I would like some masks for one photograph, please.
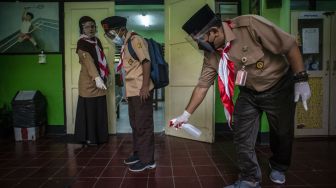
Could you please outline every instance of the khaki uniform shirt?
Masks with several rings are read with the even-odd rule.
[[[122,61],[123,61],[123,67],[125,71],[126,74],[125,78],[126,96],[129,97],[135,96],[139,96],[140,90],[142,86],[143,76],[143,74],[142,63],[144,59],[150,60],[148,49],[148,45],[146,41],[141,37],[137,35],[132,35],[131,37],[131,32],[128,32],[126,36],[124,45],[125,45],[124,49],[124,53]],[[139,60],[134,59],[130,54],[128,48],[127,42],[130,37],[130,41],[135,52]],[[155,87],[151,79],[150,82],[149,90],[151,90]]]
[[[253,15],[245,15],[232,19],[232,29],[230,29],[227,23],[223,21],[225,40],[231,42],[231,48],[228,53],[229,59],[233,61],[235,65],[235,74],[244,66],[247,73],[246,87],[259,92],[265,91],[275,85],[288,70],[289,64],[285,56],[295,44],[295,40],[293,37],[262,17]],[[210,87],[216,78],[220,57],[218,53],[214,52],[213,54],[205,53],[205,55],[201,75],[198,84],[199,87]]]
[[[95,78],[99,76],[98,70],[94,64],[94,61],[92,57],[89,53],[82,50],[78,50],[79,61],[81,65],[81,67],[78,84],[79,89],[79,96],[84,97],[95,97],[102,96],[106,95],[106,90],[103,90],[96,87]]]

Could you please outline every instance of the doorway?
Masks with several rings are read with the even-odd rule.
[[[162,44],[164,48],[164,5],[115,5],[115,15],[120,16],[127,18],[127,29],[130,31],[134,31],[145,38],[152,38],[156,41]],[[127,101],[125,97],[125,90],[123,84],[116,84],[115,93],[117,100],[117,125],[116,127],[117,133],[131,133],[132,131],[129,121],[128,114],[128,106]],[[154,132],[164,132],[165,124],[164,120],[165,98],[164,94],[165,94],[164,88],[154,90],[153,114],[154,122]],[[118,63],[120,58],[120,47],[116,47],[116,52],[114,62],[115,68]],[[116,72],[115,75],[116,80],[120,79],[120,73]]]
[[[312,95],[308,103],[309,110],[307,112],[303,110],[302,105],[298,103],[296,113],[295,136],[321,136],[336,135],[335,103],[336,103],[334,95],[336,94],[335,87],[335,72],[336,68],[335,55],[335,36],[333,35],[336,26],[335,21],[335,12],[313,11],[293,11],[291,14],[291,32],[296,38],[303,57],[303,60],[305,67],[309,74],[309,84],[311,88]]]

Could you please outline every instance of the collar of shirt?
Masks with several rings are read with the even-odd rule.
[[[227,22],[222,22],[224,32],[226,43],[229,42],[230,42],[236,38],[236,36],[235,35],[230,27]],[[234,24],[232,23],[231,23],[232,25]]]
[[[126,36],[124,42],[124,46],[126,44],[130,37],[135,36],[133,35],[137,35],[137,33],[133,31],[129,32],[129,30],[126,34]]]

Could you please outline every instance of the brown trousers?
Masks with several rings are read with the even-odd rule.
[[[128,104],[129,116],[130,124],[132,128],[133,144],[133,150],[139,157],[140,161],[144,163],[148,163],[154,160],[154,133],[153,110],[153,91],[151,91],[150,96],[147,100],[142,102],[139,96],[128,97]]]

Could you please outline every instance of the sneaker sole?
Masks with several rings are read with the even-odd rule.
[[[275,183],[280,184],[284,184],[285,183],[285,179],[284,181],[276,180],[272,179],[271,175],[269,175],[270,180]]]
[[[269,175],[270,180],[275,183],[280,184],[284,184],[285,183],[285,179],[284,181],[276,180],[272,179],[271,175]],[[269,162],[268,165],[269,163],[269,168],[272,170],[271,164]]]
[[[154,165],[148,165],[141,169],[136,169],[136,170],[129,168],[130,171],[135,172],[140,172],[145,170],[146,169],[154,169],[156,167],[156,163],[152,164]]]
[[[139,160],[134,161],[130,162],[126,162],[124,159],[124,164],[129,165],[137,163]]]

